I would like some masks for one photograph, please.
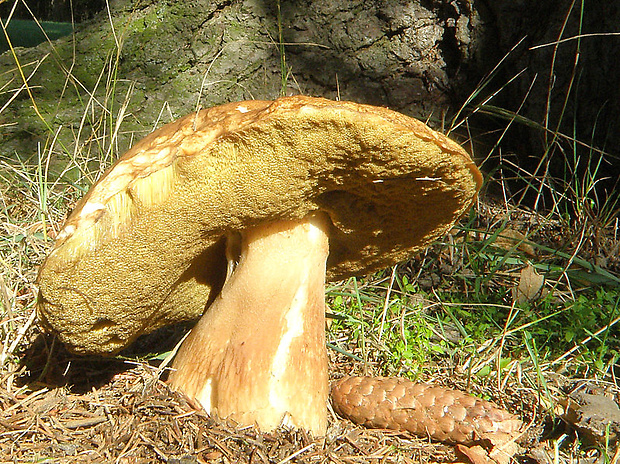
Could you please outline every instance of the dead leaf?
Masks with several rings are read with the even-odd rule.
[[[529,262],[528,265],[521,271],[518,285],[512,289],[513,302],[516,304],[520,304],[533,301],[537,299],[541,296],[544,282],[544,277],[537,273],[534,266]]]
[[[497,441],[491,441],[494,445],[493,449],[490,449],[489,456],[494,463],[501,464],[509,464],[511,461],[514,455],[518,453],[520,449],[519,445],[515,441],[516,437],[512,436],[506,436],[506,434],[502,434],[505,435],[502,440],[506,440],[501,442]]]
[[[494,241],[494,245],[508,251],[515,249],[523,253],[532,257],[536,255],[534,247],[527,241],[527,237],[519,231],[510,228],[506,228],[501,231]]]
[[[620,407],[613,399],[601,394],[591,394],[583,392],[572,393],[564,402],[565,411],[562,417],[566,422],[570,423],[593,442],[603,443],[607,440],[615,441],[620,434]]]
[[[492,448],[488,450],[484,447],[480,445],[470,446],[469,447],[461,444],[456,444],[456,450],[467,457],[472,464],[509,464],[513,456],[520,451],[519,445],[514,442],[514,437],[503,434],[502,438],[489,436],[485,437],[491,442]]]
[[[467,457],[472,464],[493,464],[487,453],[485,449],[478,445],[476,446],[469,447],[459,444],[456,447],[457,451],[461,453]]]

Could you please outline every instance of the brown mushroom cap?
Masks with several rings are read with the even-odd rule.
[[[44,324],[52,328],[73,351],[85,353],[117,352],[140,335],[168,324],[198,317],[223,283],[226,273],[225,236],[263,223],[302,218],[315,211],[325,211],[331,220],[327,278],[331,280],[372,272],[405,259],[445,233],[470,206],[481,184],[481,175],[466,152],[459,145],[416,120],[383,108],[295,95],[277,100],[231,103],[192,114],[158,129],[136,144],[94,185],[69,217],[39,275],[39,315]]]

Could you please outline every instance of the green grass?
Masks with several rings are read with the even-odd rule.
[[[449,280],[443,275],[443,281],[428,291],[410,283],[408,273],[396,268],[393,286],[389,277],[374,276],[357,289],[349,282],[328,291],[329,308],[336,316],[330,327],[335,334],[347,333],[358,342],[360,352],[354,353],[366,362],[379,364],[378,371],[382,375],[396,373],[416,378],[425,365],[446,358],[452,361],[462,353],[469,353],[477,346],[495,347],[500,340],[511,358],[527,358],[532,356],[531,348],[535,343],[538,360],[554,370],[561,367],[574,376],[591,376],[610,379],[612,366],[618,361],[620,346],[615,336],[620,316],[620,287],[587,287],[570,297],[552,280],[553,270],[546,273],[549,279],[543,289],[546,294],[535,301],[517,304],[513,300],[513,289],[520,278],[515,263],[499,268],[495,262],[490,267],[486,255],[484,264],[472,263],[470,269],[476,269],[476,273],[464,273]],[[503,261],[499,254],[493,258]],[[370,360],[367,353],[374,353]],[[488,275],[489,267],[494,270]]]

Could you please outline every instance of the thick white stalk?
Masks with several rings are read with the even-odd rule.
[[[317,435],[325,434],[327,421],[328,376],[324,329],[324,295],[325,265],[328,252],[327,221],[325,217],[315,215],[299,221],[283,221],[252,229],[243,233],[238,264],[224,285],[220,294],[208,309],[181,347],[174,361],[170,382],[173,387],[198,400],[209,413],[224,418],[230,418],[243,425],[257,424],[264,431],[272,430],[281,424],[306,429]]]

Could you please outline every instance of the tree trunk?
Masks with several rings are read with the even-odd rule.
[[[557,126],[568,135],[618,155],[620,91],[617,81],[620,64],[612,52],[620,36],[596,36],[535,49],[529,47],[584,33],[612,32],[620,20],[620,9],[615,2],[603,2],[583,11],[583,19],[574,0],[551,2],[528,0],[354,0],[338,2],[331,0],[284,0],[280,2],[264,0],[237,0],[143,1],[116,0],[91,20],[77,26],[75,35],[36,48],[15,50],[23,73],[29,80],[31,99],[10,51],[0,57],[0,85],[4,85],[3,103],[15,98],[2,113],[0,154],[25,158],[37,153],[37,143],[56,141],[51,152],[93,152],[108,164],[134,141],[160,125],[199,108],[242,99],[273,99],[283,94],[300,93],[388,106],[394,109],[426,120],[440,129],[475,90],[472,110],[501,88],[490,104],[518,112],[536,124],[513,124],[506,150],[521,153],[518,162],[531,167],[529,155],[543,152]],[[470,130],[481,132],[489,127],[505,127],[507,123],[496,115],[491,119],[470,119]],[[506,56],[488,86],[479,89],[480,80]],[[486,155],[484,146],[476,151],[482,157]],[[523,70],[513,83],[508,81]]]

